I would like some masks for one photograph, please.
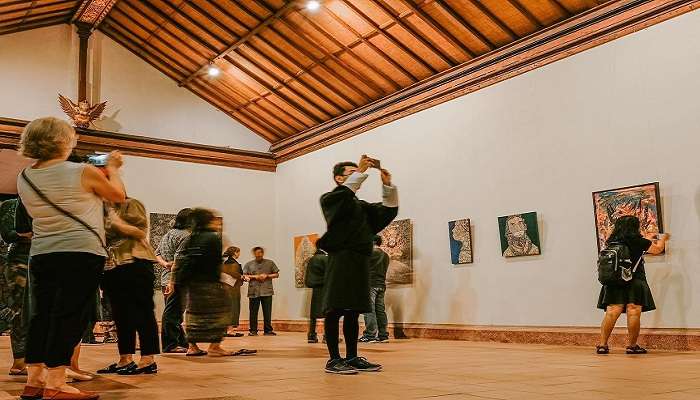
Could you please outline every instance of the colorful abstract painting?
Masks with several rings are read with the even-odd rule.
[[[450,243],[451,260],[453,265],[466,264],[473,263],[473,259],[472,238],[470,220],[468,219],[460,219],[462,220],[451,221],[448,223]]]
[[[149,232],[149,242],[154,250],[157,249],[163,236],[173,226],[176,216],[175,214],[155,213],[150,213]],[[161,289],[161,283],[162,267],[156,263],[154,265],[155,281],[154,285],[157,289]]]
[[[612,232],[615,220],[621,216],[632,215],[639,217],[642,235],[663,233],[663,225],[659,186],[658,182],[615,189],[593,192],[594,212],[598,249],[602,249],[607,239]]]
[[[412,237],[412,225],[411,220],[407,219],[393,222],[380,233],[383,242],[381,247],[390,257],[390,263],[388,268],[386,284],[390,286],[405,285],[409,285],[413,283]]]
[[[316,233],[307,235],[295,237],[293,241],[294,246],[295,286],[297,288],[305,288],[305,273],[307,264],[309,260],[316,252],[316,241],[320,238]]]
[[[541,255],[538,224],[536,211],[528,213],[518,214],[498,218],[502,255],[506,257],[515,257]]]

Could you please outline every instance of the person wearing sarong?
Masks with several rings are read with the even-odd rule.
[[[182,251],[178,254],[167,291],[181,290],[185,298],[185,329],[188,346],[187,356],[199,356],[208,355],[214,357],[230,356],[236,354],[222,348],[221,343],[231,320],[231,302],[221,281],[222,261],[222,241],[219,234],[221,223],[209,209],[195,208],[190,213],[191,234]],[[198,343],[210,343],[208,350],[204,351],[198,347]]]

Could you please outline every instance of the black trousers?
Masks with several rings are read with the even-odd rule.
[[[30,320],[27,341],[26,362],[30,364],[44,363],[48,367],[70,366],[70,361],[74,348],[80,341],[87,323],[101,273],[104,267],[104,257],[89,253],[73,252],[58,252],[33,256],[31,263],[32,282],[36,303],[35,312]]]
[[[249,332],[258,332],[258,312],[261,304],[262,304],[264,323],[264,332],[268,333],[273,331],[271,313],[272,315],[272,296],[265,296],[261,297],[249,298],[249,303],[250,325]]]
[[[176,285],[174,292],[169,295],[165,296],[165,306],[162,318],[161,344],[164,352],[171,351],[177,347],[188,347],[185,333],[182,326],[183,322],[183,301],[181,285]]]
[[[155,278],[153,263],[145,260],[137,260],[136,262],[119,266],[104,273],[102,287],[110,302],[117,331],[119,355],[136,354],[136,335],[139,335],[141,356],[160,354],[159,347],[158,328],[155,315],[154,292],[153,283]]]
[[[343,333],[345,338],[346,348],[346,359],[351,359],[357,357],[357,353],[359,333],[359,317],[360,313],[352,310],[331,310],[326,315],[324,325],[325,337],[330,358],[333,359],[340,359],[339,342],[339,321],[342,316],[343,320]]]

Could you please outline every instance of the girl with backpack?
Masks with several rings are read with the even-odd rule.
[[[624,216],[617,219],[612,233],[605,243],[609,246],[614,245],[624,245],[628,250],[631,264],[636,266],[630,281],[623,284],[611,284],[602,286],[600,293],[597,308],[605,310],[605,315],[601,325],[601,342],[596,347],[596,354],[609,354],[608,341],[616,322],[622,313],[627,313],[628,343],[626,354],[644,354],[648,351],[637,344],[640,328],[641,313],[656,309],[652,294],[646,279],[643,255],[646,253],[654,255],[663,254],[669,234],[653,234],[643,237],[640,230],[640,220],[635,216]]]

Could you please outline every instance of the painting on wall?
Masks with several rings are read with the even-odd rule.
[[[448,223],[450,243],[451,260],[453,265],[468,264],[473,262],[472,237],[470,219],[460,219],[462,220],[451,221]]]
[[[298,236],[293,239],[294,248],[295,284],[295,288],[305,288],[305,276],[306,266],[309,260],[316,252],[316,242],[320,237],[316,234],[310,234],[308,235]]]
[[[594,192],[593,194],[594,212],[598,249],[602,249],[614,226],[614,221],[621,216],[632,215],[639,217],[642,235],[663,233],[663,225],[659,186],[658,182],[640,185]]]
[[[501,244],[502,255],[506,257],[515,257],[541,255],[539,232],[536,212],[528,212],[530,213],[517,214],[498,218]]]
[[[394,221],[381,232],[382,242],[381,248],[390,256],[390,263],[388,269],[386,282],[388,286],[407,285],[413,284],[412,224],[410,219]]]
[[[169,229],[173,226],[176,216],[175,214],[157,213],[150,213],[149,232],[149,241],[154,250],[156,250],[162,238]],[[158,264],[154,262],[154,267],[155,281],[154,285],[157,289],[161,289],[161,283],[162,267]]]

